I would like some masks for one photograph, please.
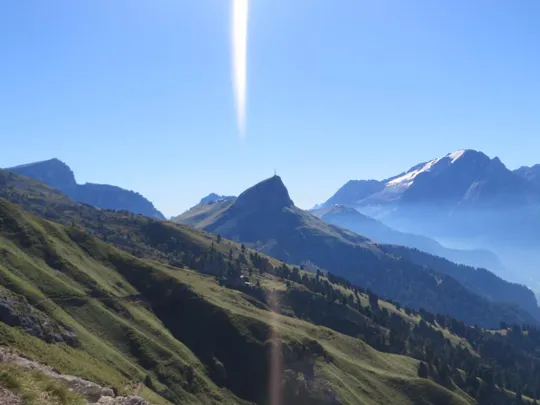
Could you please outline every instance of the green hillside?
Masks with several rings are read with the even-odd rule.
[[[318,404],[439,404],[472,403],[504,405],[516,402],[515,391],[531,397],[540,394],[539,333],[534,326],[503,325],[503,331],[483,330],[444,315],[401,307],[330,273],[309,273],[225,239],[199,230],[123,212],[104,211],[76,203],[40,183],[9,175],[0,190],[12,200],[41,215],[55,218],[65,226],[36,217],[0,198],[0,307],[9,307],[8,316],[1,310],[0,345],[11,347],[31,358],[54,367],[59,372],[73,374],[113,388],[120,394],[130,393],[137,382],[145,381],[141,395],[154,404],[270,403],[270,391],[284,396],[283,403]]]
[[[1,239],[0,280],[4,296],[16,297],[21,304],[17,312],[22,319],[28,311],[36,313],[36,324],[53,323],[57,333],[72,336],[69,343],[31,336],[32,330],[0,323],[0,343],[15,348],[29,357],[52,366],[61,372],[78,375],[96,382],[111,385],[121,392],[132,383],[150,376],[154,389],[143,389],[142,396],[154,403],[241,403],[241,398],[265,404],[273,354],[284,365],[277,370],[287,382],[283,396],[294,396],[307,403],[415,403],[422,396],[424,403],[472,403],[458,391],[454,393],[430,381],[417,378],[418,361],[402,356],[380,353],[359,340],[313,324],[263,309],[240,292],[219,286],[214,278],[133,257],[93,238],[79,229],[57,225],[24,213],[4,200],[0,200]]]

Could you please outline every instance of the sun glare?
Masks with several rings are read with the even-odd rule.
[[[238,128],[241,136],[245,137],[246,107],[247,77],[247,42],[248,20],[248,0],[233,0],[232,33],[233,69],[233,80]]]

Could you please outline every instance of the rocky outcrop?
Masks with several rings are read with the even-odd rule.
[[[269,210],[293,206],[293,202],[290,197],[287,189],[279,176],[276,175],[265,180],[246,190],[238,197],[233,206],[236,209],[240,209],[253,208]]]
[[[10,391],[4,388],[0,387],[0,404],[5,405],[21,405],[22,403],[21,399],[14,394]]]
[[[95,405],[150,405],[145,400],[139,397],[135,396],[129,396],[127,397],[119,397],[115,398],[109,397],[102,397]]]
[[[74,174],[68,165],[58,159],[54,158],[46,161],[21,165],[8,170],[22,175],[33,178],[38,181],[45,183],[52,187],[60,190],[72,188],[77,185]]]
[[[75,334],[60,325],[44,313],[36,309],[28,303],[25,297],[19,296],[7,290],[0,289],[0,321],[10,326],[19,327],[29,334],[50,343],[64,343],[76,348],[79,344]]]
[[[66,384],[70,390],[83,396],[89,405],[151,405],[141,397],[135,396],[120,396],[116,397],[113,390],[107,387],[103,387],[93,382],[74,376],[59,374],[50,367],[25,358],[5,347],[0,347],[0,363],[7,363],[12,364],[27,370],[41,373],[52,379],[59,380]],[[4,393],[0,390],[0,400],[11,398],[11,402],[0,402],[2,404],[17,405],[21,402],[15,402],[19,399],[9,392]]]

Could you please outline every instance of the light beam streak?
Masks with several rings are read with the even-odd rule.
[[[233,0],[232,31],[233,81],[236,109],[238,130],[241,136],[245,137],[246,115],[247,81],[247,53],[248,19],[248,0]]]

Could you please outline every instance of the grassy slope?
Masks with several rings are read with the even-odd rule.
[[[221,213],[233,204],[235,200],[227,200],[225,201],[219,201],[210,203],[200,204],[187,211],[186,212],[170,219],[175,222],[199,227],[203,228],[209,224]]]
[[[0,283],[12,291],[25,296],[29,302],[49,316],[74,330],[81,344],[80,348],[49,344],[0,323],[0,343],[14,347],[29,357],[52,366],[61,372],[78,375],[103,384],[115,386],[120,392],[128,392],[133,383],[147,375],[151,376],[160,395],[146,388],[142,393],[152,403],[165,405],[171,401],[185,404],[242,403],[231,391],[248,395],[246,388],[236,382],[249,379],[250,371],[234,365],[230,356],[235,355],[239,361],[244,353],[251,353],[265,362],[269,336],[293,348],[300,342],[318,342],[330,362],[319,356],[314,356],[316,382],[325,381],[336,392],[341,403],[349,404],[364,403],[404,404],[409,403],[468,403],[467,399],[429,381],[416,378],[417,361],[406,357],[379,353],[357,339],[345,336],[326,328],[257,308],[242,293],[220,287],[209,277],[130,256],[77,230],[54,224],[25,213],[0,199]],[[215,353],[230,374],[230,389],[220,388],[209,378],[206,345],[197,345],[197,339],[208,343],[214,337]],[[222,342],[211,334],[201,334],[204,330],[230,333],[231,340]],[[189,366],[194,367],[195,377],[192,386],[187,387],[185,369]],[[219,331],[211,329],[216,325],[223,325]],[[194,323],[176,322],[180,318]],[[207,243],[202,235],[199,243]],[[174,293],[167,297],[167,288]]]
[[[24,370],[16,366],[8,364],[0,364],[0,387],[4,388],[12,392],[21,400],[24,405],[87,405],[83,397],[70,391],[65,384],[46,376],[40,372]]]
[[[0,241],[0,282],[12,291],[23,295],[34,305],[53,318],[71,327],[80,339],[82,351],[63,346],[47,345],[38,339],[30,337],[15,329],[0,324],[1,342],[16,346],[29,356],[53,366],[64,372],[79,375],[100,383],[113,385],[121,391],[151,373],[140,364],[145,362],[143,353],[138,353],[137,346],[140,341],[145,349],[152,352],[153,361],[174,361],[173,371],[181,373],[183,368],[191,364],[201,376],[199,389],[194,396],[181,387],[176,387],[175,397],[186,403],[228,402],[231,395],[220,395],[215,386],[204,375],[202,366],[188,348],[172,337],[155,316],[146,309],[143,302],[138,303],[130,297],[137,296],[137,291],[118,274],[104,264],[93,259],[78,247],[70,238],[66,229],[61,226],[26,215],[2,201],[0,207],[4,225]],[[58,255],[59,259],[55,269],[45,263],[44,257],[48,254]],[[168,403],[147,390],[147,398],[157,403]],[[10,219],[14,220],[12,226],[6,229],[6,224]],[[87,296],[93,291],[94,299]]]
[[[221,289],[215,288],[213,283],[206,277],[195,273],[168,271],[175,278],[193,286],[195,292],[216,306],[220,306],[233,314],[258,320],[269,324],[275,329],[280,337],[286,341],[308,341],[315,338],[334,361],[330,363],[320,361],[317,365],[317,375],[329,381],[340,393],[346,403],[374,403],[395,404],[418,403],[420,396],[425,396],[427,403],[437,398],[434,403],[468,403],[467,399],[456,394],[440,388],[429,381],[416,378],[418,362],[408,357],[381,353],[373,349],[362,341],[304,321],[255,308],[246,301],[240,292],[228,291],[226,295]],[[414,393],[411,398],[403,397],[405,392]]]

